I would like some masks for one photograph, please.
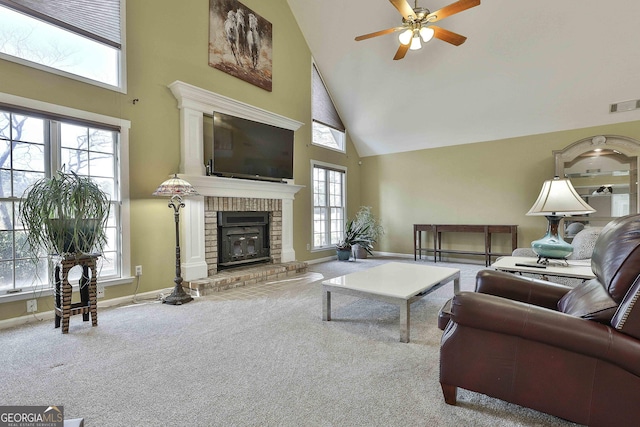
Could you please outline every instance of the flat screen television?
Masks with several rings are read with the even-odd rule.
[[[293,165],[294,131],[225,114],[213,112],[213,150],[205,149],[205,159],[209,159],[209,173],[214,175],[264,180],[274,180],[293,179]],[[213,155],[211,160],[211,151]]]

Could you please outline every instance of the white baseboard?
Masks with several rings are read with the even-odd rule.
[[[374,251],[373,253],[375,258],[376,255],[381,256],[399,257],[402,258],[413,258],[413,254],[409,254],[397,253],[388,252]]]
[[[335,254],[334,256],[330,256],[316,259],[305,261],[303,261],[310,265],[324,262],[333,260],[337,259],[336,258]]]
[[[377,256],[388,256],[406,258],[413,258],[413,254],[403,254],[387,252],[383,252],[373,251],[373,257]],[[331,256],[310,260],[304,262],[310,265],[334,260],[338,259],[336,255]]]
[[[484,265],[484,259],[477,256],[470,258],[462,256],[458,257],[453,257],[444,255],[446,256],[442,256],[442,262],[460,263],[467,264],[471,264]],[[374,255],[386,256],[390,256],[404,258],[414,258],[413,254],[394,253],[388,252],[374,252]],[[433,255],[428,256],[422,255],[421,260],[433,262]]]
[[[104,300],[98,300],[98,308],[106,308],[129,303],[135,303],[141,300],[153,300],[158,299],[162,295],[166,295],[171,293],[174,288],[167,288],[134,295],[135,297],[132,295]],[[31,323],[41,322],[46,320],[53,321],[56,312],[52,311],[40,312],[18,317],[2,320],[0,320],[0,330]]]

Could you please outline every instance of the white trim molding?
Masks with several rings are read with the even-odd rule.
[[[185,199],[186,209],[184,219],[181,223],[181,235],[184,239],[181,268],[184,280],[189,281],[206,278],[208,274],[208,268],[205,258],[204,196],[270,199],[282,199],[282,262],[295,261],[295,252],[293,248],[293,202],[295,195],[303,186],[295,185],[292,180],[282,183],[210,176],[206,176],[203,141],[203,122],[204,114],[211,115],[215,111],[295,131],[301,127],[303,123],[180,81],[175,81],[168,86],[177,100],[180,113],[180,145],[181,149],[180,170],[180,177],[191,183],[202,196]]]
[[[120,174],[117,178],[120,183],[120,228],[121,252],[120,277],[100,279],[103,284],[119,284],[131,282],[131,261],[130,238],[131,234],[130,221],[129,163],[129,130],[132,124],[129,120],[100,114],[19,96],[0,92],[0,102],[12,106],[50,113],[57,115],[86,120],[119,127],[119,168]],[[1,297],[2,302],[23,299],[24,294],[14,295],[8,294]]]

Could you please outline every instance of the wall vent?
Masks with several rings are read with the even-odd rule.
[[[630,101],[625,101],[613,104],[610,105],[610,113],[622,112],[635,110],[640,108],[640,100],[628,100]]]

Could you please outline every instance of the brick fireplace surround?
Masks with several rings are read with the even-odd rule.
[[[240,286],[252,285],[260,282],[280,279],[306,271],[307,264],[295,261],[282,263],[282,200],[276,199],[242,198],[228,197],[204,197],[205,210],[204,215],[205,221],[205,258],[208,268],[208,278],[190,281],[184,286],[189,288],[192,296],[202,296],[206,294]],[[248,211],[269,212],[269,233],[271,264],[263,264],[221,271],[217,270],[218,254],[217,224],[218,220],[217,213],[221,211],[230,211],[243,212]]]
[[[253,211],[260,212],[269,212],[270,221],[269,228],[270,255],[274,264],[281,264],[282,256],[282,204],[281,200],[275,199],[247,199],[227,197],[205,197],[205,210],[204,214],[205,220],[205,258],[208,268],[208,276],[210,277],[218,273],[217,263],[218,261],[217,216],[217,212],[228,212],[232,211],[241,212]]]
[[[181,223],[182,250],[181,265],[184,286],[190,288],[195,295],[203,295],[209,290],[214,291],[289,276],[306,270],[306,263],[296,261],[293,246],[293,202],[295,195],[302,187],[289,180],[284,183],[206,176],[203,143],[203,115],[219,112],[296,131],[302,123],[176,80],[169,88],[177,100],[180,114],[180,144],[181,148],[180,177],[190,182],[202,196],[186,198]],[[217,266],[217,211],[258,211],[269,212],[271,221],[269,236],[271,245],[270,253],[274,264],[232,269],[219,272]]]

